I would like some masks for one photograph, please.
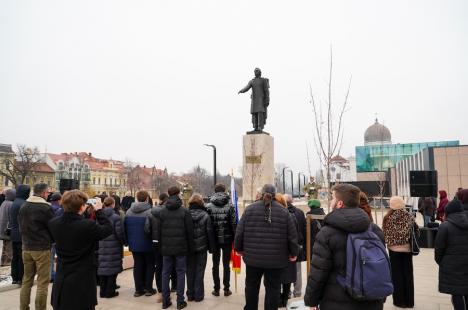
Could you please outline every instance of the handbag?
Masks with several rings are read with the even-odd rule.
[[[420,248],[418,242],[418,234],[415,232],[418,231],[419,233],[419,228],[416,223],[413,223],[413,224],[410,231],[410,240],[411,252],[413,256],[417,256],[420,252]]]

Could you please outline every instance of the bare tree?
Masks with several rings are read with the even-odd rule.
[[[140,189],[138,182],[138,176],[135,169],[137,167],[137,163],[133,162],[130,158],[126,158],[124,164],[125,173],[127,177],[127,187],[130,191],[132,195],[137,191]]]
[[[2,175],[10,181],[15,186],[19,185],[24,183],[25,179],[32,174],[35,170],[36,166],[40,163],[41,159],[41,155],[39,149],[36,147],[29,147],[18,143],[14,158],[9,158],[5,159],[4,164],[5,169],[0,171],[0,175]]]
[[[331,199],[330,185],[331,177],[330,169],[331,165],[331,160],[335,155],[339,154],[342,145],[343,137],[343,117],[346,111],[351,83],[351,77],[350,77],[347,90],[342,103],[338,105],[335,105],[332,97],[333,89],[332,79],[333,69],[333,58],[332,49],[330,46],[330,63],[328,85],[328,97],[318,103],[310,85],[310,102],[312,105],[315,123],[314,138],[316,151],[322,167],[324,168],[326,175],[328,191],[328,199]]]

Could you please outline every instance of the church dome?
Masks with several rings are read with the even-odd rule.
[[[378,122],[378,119],[376,119],[374,124],[369,127],[365,132],[364,137],[364,141],[365,145],[386,144],[391,144],[391,134],[388,128]]]

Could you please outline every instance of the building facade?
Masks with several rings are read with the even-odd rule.
[[[12,144],[0,144],[0,169],[1,171],[5,171],[7,167],[6,165],[7,165],[9,161],[13,161],[15,158],[15,154],[12,148]],[[13,185],[5,176],[1,175],[0,176],[0,189],[6,188],[13,187]]]
[[[74,179],[80,181],[80,189],[91,194],[99,194],[104,192],[108,193],[113,192],[120,196],[124,196],[127,185],[127,173],[122,161],[94,158],[91,153],[79,152],[67,153],[56,154],[46,153],[46,162],[55,170],[56,184],[56,188],[59,188],[61,179]]]
[[[415,171],[433,170],[437,171],[438,190],[446,190],[450,198],[454,196],[458,188],[468,188],[468,145],[460,146],[430,147],[423,150],[398,162],[395,168],[396,186],[396,194],[405,197],[410,197],[410,186],[409,171]]]

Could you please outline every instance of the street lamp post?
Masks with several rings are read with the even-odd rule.
[[[286,193],[285,182],[285,170],[289,168],[290,167],[284,167],[282,170],[283,186],[283,192]]]
[[[293,177],[293,171],[290,169],[289,169],[291,173],[291,195],[293,199],[294,197],[294,192]]]
[[[301,185],[300,187],[301,183],[300,185],[301,180],[300,175],[304,176],[303,177],[303,184],[305,187],[306,181],[306,177],[304,173],[303,172],[299,172],[298,175],[299,192],[299,197],[301,197],[300,190],[301,192]]]
[[[217,175],[216,171],[217,171],[216,163],[217,157],[216,153],[216,149],[215,145],[208,144],[204,144],[205,146],[213,148],[213,162],[214,166],[213,170],[214,176],[214,187],[215,187],[217,183],[217,179],[216,175]]]

